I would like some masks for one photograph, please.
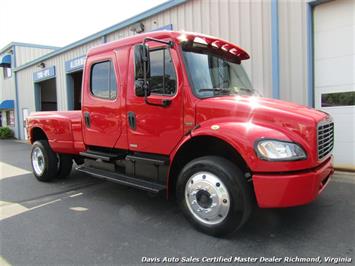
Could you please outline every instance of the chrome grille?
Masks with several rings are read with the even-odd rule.
[[[334,123],[332,122],[323,122],[318,125],[318,159],[322,159],[332,151],[334,144]]]

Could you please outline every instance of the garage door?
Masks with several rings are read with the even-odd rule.
[[[355,1],[351,0],[339,0],[320,4],[314,8],[314,54],[315,96],[315,107],[331,114],[335,123],[335,145],[334,149],[335,163],[336,167],[355,169]]]

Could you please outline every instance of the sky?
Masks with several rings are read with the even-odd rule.
[[[122,21],[155,6],[167,1],[168,0],[12,0],[10,1],[2,1],[1,5],[0,26],[0,49],[13,41],[48,45],[61,47],[88,36]]]

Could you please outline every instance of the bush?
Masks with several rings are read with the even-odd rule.
[[[8,139],[13,138],[13,131],[8,127],[0,127],[0,139]]]

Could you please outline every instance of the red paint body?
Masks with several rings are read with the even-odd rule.
[[[300,205],[312,201],[325,186],[329,177],[333,172],[331,154],[318,161],[317,150],[317,124],[328,118],[326,114],[306,107],[278,100],[245,96],[228,96],[200,99],[193,95],[185,68],[179,43],[181,33],[165,31],[139,35],[106,44],[90,50],[88,54],[84,70],[82,92],[82,111],[58,112],[42,112],[32,113],[27,122],[31,143],[34,128],[39,128],[44,131],[53,150],[60,153],[77,154],[86,150],[89,145],[166,155],[174,162],[174,157],[182,146],[192,138],[203,136],[212,136],[224,141],[234,148],[241,156],[251,171],[253,184],[257,201],[260,207],[282,207]],[[171,99],[171,104],[165,108],[145,104],[144,98],[135,96],[133,46],[142,42],[147,36],[163,40],[171,40],[176,44],[170,50],[177,77],[177,93],[173,96],[150,95],[150,102],[160,102],[165,99]],[[255,141],[261,138],[269,138],[296,142],[307,152],[307,159],[298,161],[280,162],[265,161],[258,158],[254,149]],[[90,69],[93,63],[110,58],[114,64],[118,90],[117,99],[112,101],[93,97],[90,92]],[[235,45],[216,38],[199,35],[209,41],[232,49],[242,59],[249,59],[248,54]],[[126,114],[131,111],[135,112],[137,120],[137,130],[132,130],[128,125]],[[83,112],[90,112],[91,128],[86,128],[83,116]],[[212,130],[211,125],[219,125],[219,130]],[[186,38],[195,38],[195,34],[187,34]],[[155,43],[148,43],[149,47],[160,46]]]

